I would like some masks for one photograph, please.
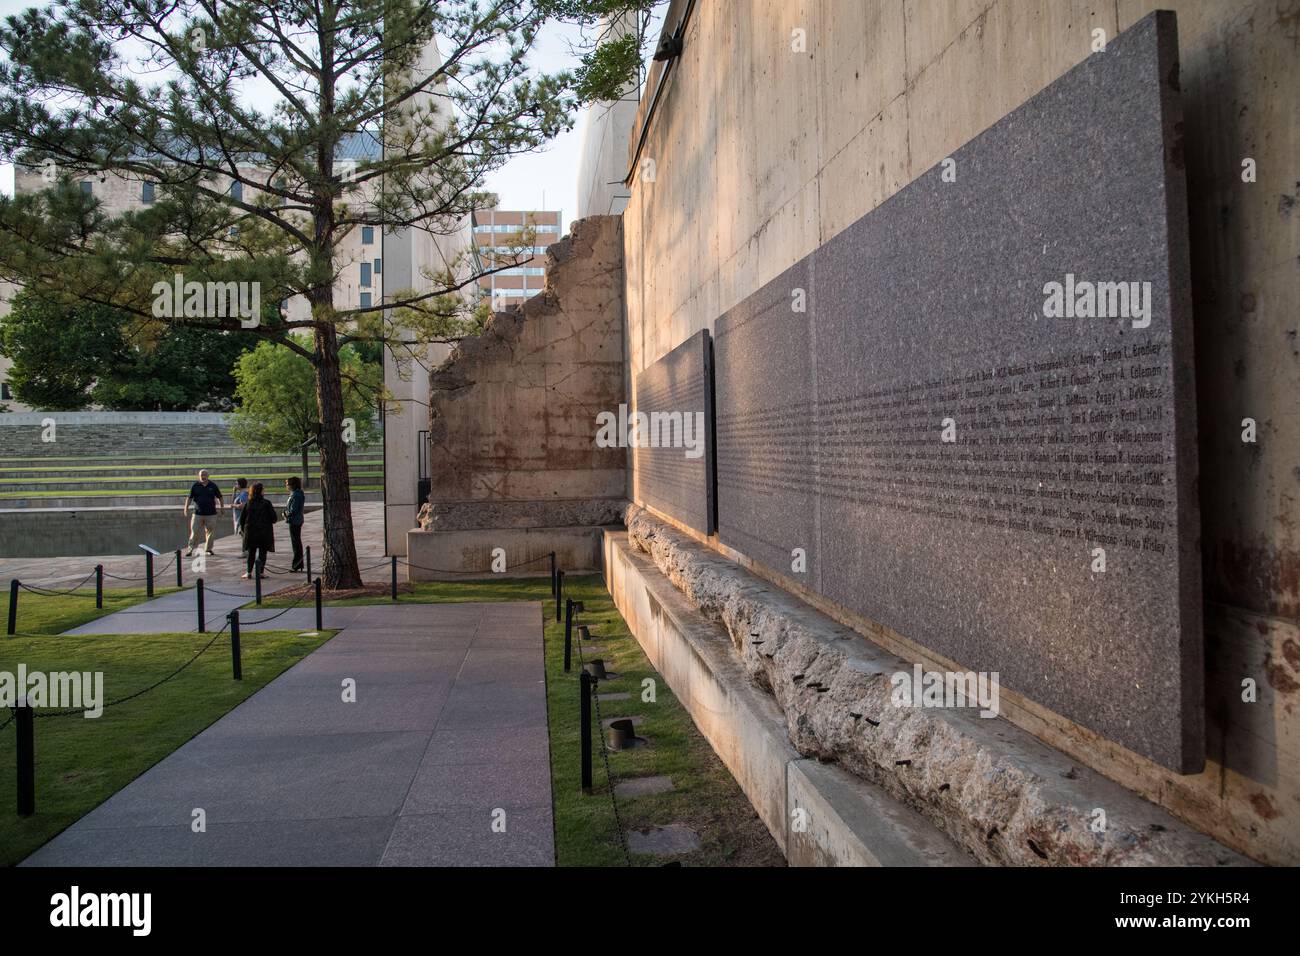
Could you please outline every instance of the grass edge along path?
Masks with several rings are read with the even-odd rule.
[[[682,822],[702,837],[699,850],[672,858],[630,854],[632,866],[653,866],[672,861],[688,866],[784,866],[783,855],[739,786],[660,675],[653,668],[613,603],[600,575],[565,576],[565,597],[584,602],[586,610],[576,616],[571,673],[563,673],[564,621],[557,622],[548,577],[414,583],[411,591],[399,593],[398,603],[437,603],[541,601],[544,627],[546,686],[557,865],[564,866],[626,866],[602,755],[602,731],[592,710],[593,791],[583,795],[580,786],[579,654],[576,623],[590,626],[593,644],[617,679],[599,683],[600,693],[628,692],[629,700],[600,702],[601,718],[644,717],[636,732],[650,742],[647,746],[608,755],[615,782],[632,777],[666,774],[676,787],[668,793],[618,798],[618,811],[625,831]],[[385,599],[359,597],[324,603],[340,606],[392,603]],[[654,701],[642,700],[646,680],[653,681]],[[272,598],[264,606],[283,606],[288,600]]]
[[[39,635],[55,635],[149,600],[144,586],[128,588],[105,588],[103,594],[103,609],[96,609],[94,588],[82,588],[68,594],[46,594],[20,589],[16,623],[16,637]],[[154,597],[160,597],[181,590],[173,586],[163,587],[155,584]],[[4,579],[3,613],[8,618],[8,579]],[[15,639],[0,632],[0,642]],[[62,590],[61,586],[50,586],[49,590]]]
[[[242,681],[232,680],[229,633],[214,634],[77,635],[29,634],[0,639],[0,670],[15,674],[20,661],[30,672],[102,671],[104,699],[111,701],[131,694],[167,677],[211,641],[212,645],[179,673],[135,699],[105,708],[98,718],[88,719],[79,714],[42,718],[40,709],[35,722],[36,814],[23,819],[16,814],[16,730],[12,722],[0,735],[0,865],[14,865],[139,776],[334,635],[332,631],[302,633],[288,630],[247,632],[241,638]],[[0,716],[0,724],[9,719],[11,711]]]

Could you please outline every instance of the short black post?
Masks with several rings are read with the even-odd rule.
[[[231,637],[233,674],[233,679],[242,681],[239,616],[238,610],[234,610],[229,613],[229,621]]]
[[[391,600],[397,601],[398,576],[397,563],[397,555],[391,556]]]
[[[573,606],[573,600],[566,600],[565,605],[564,632],[564,672],[570,672],[572,630]]]
[[[322,599],[322,594],[321,579],[318,577],[314,579],[315,604],[316,624],[316,630],[319,631],[323,629]]]
[[[592,751],[591,728],[591,706],[592,678],[585,670],[580,675],[581,765],[581,788],[584,793],[590,793],[592,788]]]
[[[146,591],[147,597],[152,598],[154,595],[153,552],[146,551],[145,555],[146,563]]]
[[[563,594],[563,586],[564,570],[558,570],[556,580],[556,596],[555,618],[558,623],[561,619],[561,610]]]
[[[101,564],[96,566],[96,609],[103,609],[103,565]]]
[[[34,710],[24,699],[15,709],[15,718],[17,737],[17,812],[19,816],[31,816],[35,811],[34,735]]]
[[[204,584],[204,578],[198,578],[196,584],[196,595],[198,624],[197,633],[206,633],[205,599]]]
[[[10,585],[10,591],[7,624],[7,635],[13,635],[16,633],[16,624],[18,597],[20,583],[18,579],[12,579]]]
[[[176,588],[183,588],[182,561],[181,549],[177,548],[175,552],[176,578]]]
[[[305,549],[305,564],[306,580],[309,584],[312,580],[312,568],[311,549],[309,545]]]
[[[553,596],[556,594],[557,583],[556,578],[556,551],[549,552],[551,585],[551,592]]]
[[[261,567],[255,567],[255,601],[258,606],[262,605],[262,571]]]

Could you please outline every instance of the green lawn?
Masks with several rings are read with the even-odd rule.
[[[144,587],[115,589],[104,588],[103,610],[96,609],[93,588],[80,590],[70,595],[46,595],[20,590],[18,605],[16,636],[44,634],[56,634],[147,600]],[[177,591],[175,587],[155,587],[155,597]],[[0,635],[0,643],[14,639]],[[8,606],[7,591],[4,601],[6,615]]]
[[[329,632],[307,637],[293,631],[245,633],[241,641],[243,681],[232,680],[228,636],[223,634],[194,663],[172,679],[136,699],[105,709],[99,718],[61,717],[36,720],[36,814],[25,819],[16,816],[15,729],[12,724],[0,733],[0,862],[12,866],[332,636]],[[104,676],[104,696],[109,700],[126,696],[163,678],[194,656],[214,635],[183,634],[61,637],[50,635],[24,635],[0,639],[0,671],[15,672],[20,661],[31,671],[101,671]]]
[[[601,718],[644,716],[636,731],[651,742],[648,747],[610,754],[610,768],[616,780],[632,776],[668,775],[676,785],[672,792],[617,800],[624,829],[684,822],[702,835],[699,851],[678,858],[684,865],[707,866],[785,865],[779,849],[729,772],[709,746],[661,676],[651,666],[614,605],[599,575],[566,578],[566,596],[584,602],[586,610],[576,619],[591,626],[593,641],[619,679],[600,685],[602,692],[630,692],[630,700],[601,702]],[[610,796],[610,786],[600,754],[599,729],[593,712],[593,793],[583,794],[580,787],[580,715],[578,650],[574,648],[572,673],[563,673],[563,622],[557,623],[547,577],[535,579],[416,583],[412,593],[399,594],[399,603],[428,603],[537,600],[543,602],[548,704],[557,859],[561,866],[625,866]],[[654,681],[655,702],[642,702],[642,680]],[[633,855],[632,865],[657,865],[663,859]],[[347,604],[386,603],[369,597],[327,603]]]

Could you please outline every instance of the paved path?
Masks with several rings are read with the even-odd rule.
[[[143,586],[144,557],[137,553],[130,555],[112,555],[47,558],[0,558],[0,581],[7,582],[11,577],[50,588],[64,588],[81,581],[101,562],[107,574],[131,577],[136,580],[106,579],[106,588]],[[383,502],[353,502],[352,513],[359,565],[364,568],[384,562]],[[203,576],[208,583],[220,586],[219,582],[235,583],[246,569],[246,562],[240,555],[238,539],[230,536],[215,541],[216,555],[208,558]],[[317,511],[306,514],[303,531],[303,543],[312,548],[314,565],[318,572],[323,560],[322,515]],[[270,564],[287,568],[291,562],[288,532],[282,523],[276,525],[276,552],[270,556]],[[159,587],[175,585],[175,571],[170,565],[173,553],[165,551],[156,561],[167,570],[155,572]],[[184,545],[187,527],[177,502],[177,537],[172,547]],[[388,581],[387,565],[362,573],[370,581]],[[182,579],[188,584],[196,577],[187,564]],[[302,576],[285,576],[289,580],[302,580]],[[168,547],[164,542],[155,542],[160,549]],[[84,586],[93,588],[93,579]]]
[[[381,605],[338,609],[349,614],[342,632],[30,856],[23,865],[76,866],[171,865],[553,865],[554,850],[540,604]],[[343,703],[340,684],[346,677],[356,680],[356,703]],[[192,810],[206,811],[206,833],[191,832]]]
[[[229,611],[250,604],[240,612],[241,630],[313,629],[315,625],[314,601],[309,598],[291,609],[250,605],[255,598],[255,586],[248,581],[222,582],[208,586],[205,579],[204,614],[207,631],[215,631],[224,627]],[[64,634],[122,634],[191,632],[197,629],[198,620],[196,591],[192,586],[106,615],[64,632]],[[324,606],[322,627],[333,629],[345,627],[358,615],[360,608]],[[301,577],[290,580],[283,578],[263,581],[264,600],[278,589],[301,584]]]

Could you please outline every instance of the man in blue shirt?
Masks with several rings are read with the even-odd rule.
[[[183,507],[183,513],[189,516],[191,501],[195,508],[191,523],[186,556],[193,555],[200,528],[204,533],[204,547],[207,554],[214,554],[212,545],[216,524],[216,518],[222,509],[223,501],[219,488],[209,479],[207,470],[199,470],[198,479],[192,486]]]

